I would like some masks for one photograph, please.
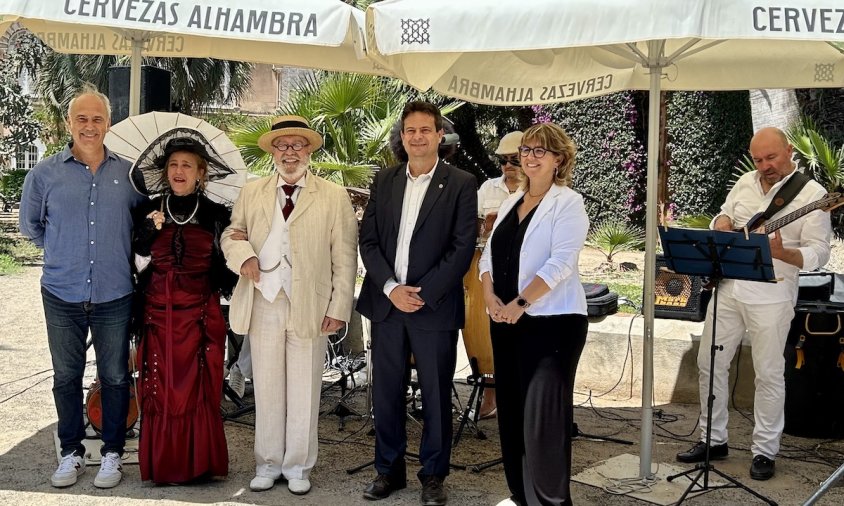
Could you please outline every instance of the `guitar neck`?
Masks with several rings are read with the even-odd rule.
[[[827,203],[825,199],[820,200],[809,204],[800,208],[777,219],[769,222],[764,225],[765,233],[769,234],[802,217],[815,210],[825,207]]]

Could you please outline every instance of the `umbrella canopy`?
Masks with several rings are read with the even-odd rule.
[[[203,57],[372,74],[385,74],[364,56],[362,29],[363,12],[338,0],[243,0],[234,3],[228,0],[158,1],[153,2],[68,0],[6,0],[0,8],[0,34],[16,22],[28,29],[54,50],[61,53],[133,55],[132,67],[137,73],[137,87],[140,83],[140,56],[179,57]],[[139,91],[130,102],[130,106],[139,104]]]
[[[756,88],[844,87],[844,11],[839,0],[791,0],[770,8],[751,0],[602,0],[533,1],[503,0],[492,6],[482,0],[431,0],[421,3],[408,0],[388,0],[370,5],[367,11],[367,49],[371,57],[413,86],[423,90],[431,88],[443,94],[477,103],[496,105],[531,105],[585,98],[622,90],[650,90],[650,68],[663,66],[662,90],[730,90]],[[660,41],[653,51],[647,41]]]
[[[640,448],[640,477],[651,476],[654,288],[657,235],[657,180],[659,104],[660,90],[730,90],[755,88],[844,87],[844,11],[839,0],[787,0],[772,5],[749,0],[538,0],[500,0],[493,4],[480,0],[449,1],[445,0],[387,0],[369,5],[366,14],[367,49],[371,57],[410,84],[422,90],[432,88],[444,94],[472,102],[497,105],[528,105],[566,101],[632,89],[649,90],[643,352],[642,429]]]
[[[220,162],[235,173],[209,182],[206,188],[206,194],[215,201],[231,206],[239,194],[240,189],[247,181],[247,169],[238,149],[223,131],[200,119],[179,113],[151,112],[128,118],[111,127],[105,138],[105,144],[110,150],[133,163],[133,167],[140,158],[155,157],[161,153],[151,151],[147,148],[163,149],[163,145],[158,146],[157,140],[169,132],[188,130],[196,132],[207,140],[211,147],[211,152]]]

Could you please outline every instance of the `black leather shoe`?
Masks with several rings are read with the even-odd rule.
[[[753,480],[767,480],[774,476],[775,472],[775,461],[761,455],[754,456],[750,470],[750,475]]]
[[[403,489],[406,487],[406,479],[400,480],[385,474],[378,474],[376,478],[368,485],[363,493],[363,497],[369,500],[380,500],[388,497],[393,491]]]
[[[676,456],[677,461],[685,463],[696,463],[705,461],[706,451],[706,442],[700,441],[687,451],[678,453]],[[729,449],[727,443],[710,446],[710,460],[721,460],[727,458]]]
[[[422,506],[442,506],[446,504],[447,500],[447,495],[443,486],[443,478],[435,476],[426,476],[423,481],[423,487],[420,498]]]

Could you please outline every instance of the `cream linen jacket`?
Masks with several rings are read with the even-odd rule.
[[[301,190],[289,220],[289,228],[292,274],[291,316],[293,328],[302,336],[318,336],[325,316],[348,322],[351,316],[357,263],[357,244],[358,224],[348,195],[345,188],[308,173],[307,185]],[[234,206],[230,225],[222,234],[221,246],[229,269],[239,274],[241,265],[260,251],[269,234],[277,200],[278,175],[274,174],[249,183],[242,190]],[[229,317],[231,329],[238,334],[248,334],[255,291],[253,281],[241,276],[232,296]],[[241,241],[230,239],[234,230],[244,230],[249,240]]]

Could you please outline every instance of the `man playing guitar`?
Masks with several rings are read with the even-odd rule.
[[[774,461],[779,449],[784,420],[785,381],[783,352],[797,298],[799,270],[815,270],[827,263],[830,253],[831,226],[829,214],[815,209],[784,225],[765,229],[769,237],[777,284],[727,279],[719,284],[719,305],[717,313],[717,341],[724,351],[716,355],[714,372],[709,370],[713,305],[709,306],[698,355],[701,414],[700,420],[701,440],[688,450],[677,454],[677,461],[689,463],[703,461],[706,453],[705,435],[708,424],[712,423],[710,459],[722,459],[728,456],[727,411],[729,366],[746,330],[751,344],[755,374],[754,425],[750,474],[753,479],[766,480],[774,475]],[[793,148],[782,131],[776,128],[764,128],[755,134],[750,143],[750,152],[756,170],[743,175],[732,189],[710,227],[716,230],[731,231],[744,226],[773,203],[780,206],[776,214],[781,215],[809,206],[825,196],[826,190],[815,181],[807,181],[789,203],[779,192],[798,173],[796,163],[792,160]],[[714,374],[712,420],[707,419],[707,394],[710,374]]]

